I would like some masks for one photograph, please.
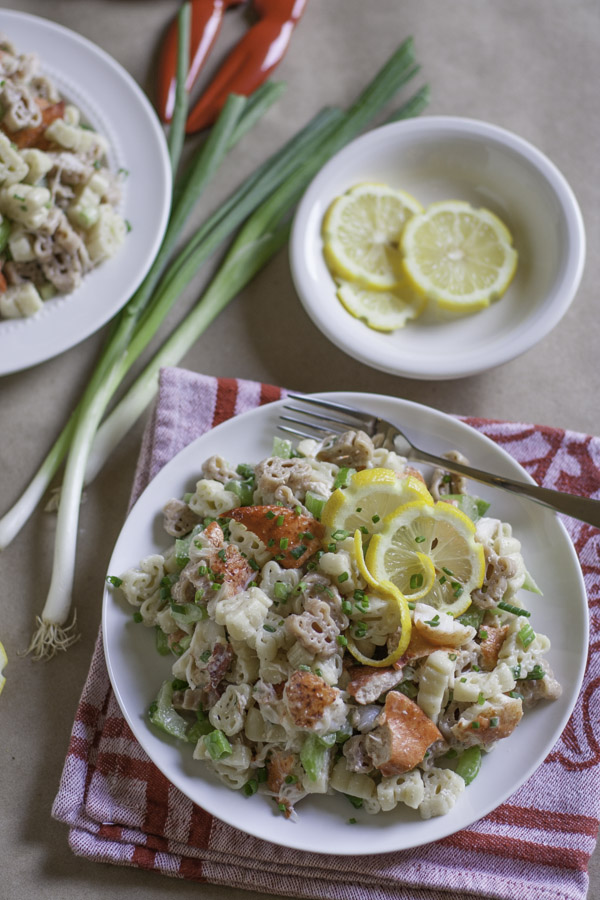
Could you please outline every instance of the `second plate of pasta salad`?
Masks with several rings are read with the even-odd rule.
[[[46,20],[11,11],[0,11],[0,359],[0,374],[24,368],[62,352],[100,327],[129,299],[149,267],[166,227],[171,189],[171,180],[164,134],[148,101],[130,76],[102,50],[80,36]]]
[[[294,443],[276,437],[276,404],[219,426],[165,467],[133,509],[110,566],[105,611],[105,640],[112,680],[123,709],[139,740],[166,775],[198,803],[237,827],[282,844],[323,852],[379,852],[434,840],[465,826],[505,799],[541,760],[572,708],[581,674],[581,641],[585,642],[585,613],[580,603],[571,612],[568,642],[560,625],[566,614],[557,592],[557,564],[577,595],[582,589],[579,567],[566,534],[554,516],[511,498],[486,496],[449,472],[418,470],[359,431]],[[485,438],[442,414],[392,399],[342,395],[344,402],[367,408],[445,437],[448,453],[485,455],[497,471],[520,468]],[[131,520],[140,524],[151,508],[152,543],[129,541]],[[553,557],[544,548],[548,530],[553,531]],[[177,489],[152,508],[163,489],[177,485]],[[134,559],[135,548],[146,544],[146,552]],[[334,827],[324,847],[322,831]],[[506,763],[519,757],[518,772]]]

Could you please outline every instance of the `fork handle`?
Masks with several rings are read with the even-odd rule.
[[[455,461],[433,455],[421,450],[411,449],[406,457],[412,461],[432,464],[455,474],[465,475],[474,480],[518,494],[523,495],[555,511],[572,517],[600,529],[600,501],[554,490],[492,474]]]

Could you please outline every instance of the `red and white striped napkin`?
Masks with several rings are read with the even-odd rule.
[[[529,900],[584,900],[588,888],[587,863],[595,847],[600,817],[600,530],[566,519],[585,576],[591,616],[590,652],[584,683],[575,710],[561,738],[538,770],[507,802],[469,828],[433,844],[405,851],[364,857],[338,857],[294,851],[253,838],[216,819],[192,803],[165,779],[146,756],[124,721],[109,682],[99,638],[78,709],[53,815],[68,825],[72,851],[93,860],[151,869],[176,877],[287,896],[352,900],[464,900],[466,895]],[[159,399],[145,434],[131,501],[169,459],[189,442],[224,420],[284,395],[279,388],[240,380],[208,377],[178,369],[165,369],[161,374]],[[466,419],[468,423],[500,444],[545,486],[600,498],[600,438],[538,426]]]

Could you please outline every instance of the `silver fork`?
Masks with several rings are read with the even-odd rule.
[[[313,438],[327,434],[340,434],[352,428],[359,428],[371,437],[382,435],[384,448],[395,451],[409,461],[430,464],[450,472],[466,476],[480,482],[524,496],[544,506],[594,526],[600,528],[600,501],[549,489],[497,475],[442,457],[434,455],[416,447],[397,426],[386,420],[338,402],[288,393],[287,398],[318,408],[320,412],[292,406],[284,405],[284,409],[303,415],[301,419],[281,414],[280,419],[291,425],[278,425],[279,429],[287,433],[302,437]],[[308,416],[315,421],[307,421]],[[312,433],[303,429],[312,429]]]

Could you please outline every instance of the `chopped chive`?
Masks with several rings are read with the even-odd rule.
[[[518,699],[523,700],[523,697],[519,692],[515,691],[510,691],[507,695],[514,699]]]
[[[449,750],[444,754],[444,758],[451,759],[455,758],[458,754],[457,750],[454,748],[449,748]]]
[[[480,727],[480,723],[477,721],[475,721],[471,723],[472,730],[473,729],[479,729]]]
[[[263,629],[268,632],[272,633],[276,633],[276,628],[273,626],[269,624],[263,624]]]
[[[310,532],[308,531],[303,533],[299,536],[301,540],[310,540],[308,541],[314,540],[314,535]]]
[[[489,726],[492,727],[497,727],[499,723],[499,718],[495,716],[489,719]]]
[[[472,671],[477,672],[481,671],[480,670],[480,667],[477,665],[473,664],[471,668],[472,668]]]
[[[380,521],[380,516],[376,514],[371,517],[371,521],[376,524],[377,523]]]
[[[498,608],[511,613],[517,616],[523,616],[528,617],[530,616],[530,612],[524,609],[518,607],[502,600],[497,603]]]
[[[259,783],[263,783],[267,781],[268,777],[268,772],[265,766],[260,768],[256,770],[256,778]]]
[[[408,601],[407,604],[409,608],[409,609],[414,610],[416,607],[416,602],[414,601]]]
[[[363,799],[350,795],[346,795],[350,803],[356,808],[362,808],[363,804]]]
[[[198,569],[198,574],[201,576],[206,575],[208,572],[208,567],[204,565],[200,565]]]
[[[361,612],[366,612],[369,608],[369,601],[367,596],[362,599],[356,601],[356,608]]]
[[[302,671],[310,672],[311,670],[310,666],[309,666],[305,664],[300,664],[298,667],[299,670]]]
[[[424,624],[426,624],[432,627],[437,627],[440,623],[440,619],[439,614],[437,614],[430,620],[426,620]]]
[[[268,511],[267,511],[265,515],[266,517],[267,518],[271,520],[274,518],[275,518],[275,514],[270,510]]]
[[[525,649],[535,640],[536,636],[535,632],[532,627],[528,622],[524,627],[519,630],[517,638]]]
[[[351,614],[352,610],[352,604],[349,600],[346,600],[342,601],[342,611],[347,614]]]
[[[108,583],[114,587],[120,587],[122,584],[122,579],[116,576],[107,576],[106,581]]]
[[[347,538],[351,533],[344,529],[337,529],[331,535],[334,540],[343,540]]]
[[[414,590],[421,587],[423,583],[423,575],[420,573],[416,573],[411,576],[410,581],[410,589]]]
[[[353,596],[355,601],[364,601],[366,598],[366,592],[362,590],[358,589],[357,588],[354,592]]]
[[[285,813],[287,810],[285,803],[278,803],[278,810],[281,812]]]
[[[478,695],[477,702],[478,705],[484,705],[486,699],[483,693],[481,691]]]
[[[348,643],[347,639],[344,635],[340,634],[339,634],[336,639],[338,644],[341,646],[346,647]]]
[[[275,542],[274,538],[270,538],[268,541],[267,546],[270,547],[274,546]]]
[[[512,672],[514,678],[517,680],[521,678],[521,666],[522,665],[518,664],[510,668]]]
[[[480,629],[479,633],[479,637],[483,640],[485,640],[488,638],[488,634],[487,630],[483,629]]]
[[[285,550],[288,548],[289,542],[289,538],[281,538],[279,542],[279,546],[281,550]]]
[[[455,578],[455,576],[453,572],[448,568],[446,567],[442,567],[442,571],[446,573],[450,578]]]
[[[322,671],[319,667],[315,668],[315,673],[318,677],[322,677]]]
[[[362,534],[367,535],[371,534],[370,533],[369,530],[366,525],[361,525],[359,528]]]
[[[302,511],[302,507],[298,505],[297,504],[294,508],[294,512],[297,516],[301,515]]]
[[[439,583],[442,584],[443,584],[447,581],[446,576],[442,575],[439,579]]]
[[[462,684],[463,683],[466,683],[467,679],[464,675],[460,680]]]
[[[141,613],[138,611],[134,613],[132,617],[134,622],[139,623],[143,622],[143,617]]]
[[[304,544],[300,544],[299,546],[295,548],[290,551],[291,555],[296,559],[298,559],[306,552],[308,548]]]
[[[419,535],[415,537],[415,542],[420,543],[424,542],[426,540],[425,536],[421,535]]]
[[[342,572],[338,577],[338,583],[342,583],[348,580],[349,578],[349,573],[347,572]]]
[[[248,564],[252,570],[256,571],[260,571],[260,567],[254,558],[253,557],[249,559],[248,560]]]
[[[276,521],[276,525],[279,527],[283,526],[285,519],[283,515],[278,515]]]
[[[328,552],[330,552],[334,553],[337,551],[337,547],[336,543],[332,542],[328,544],[327,548]]]
[[[243,792],[245,796],[251,796],[255,794],[258,790],[258,783],[256,779],[250,779],[243,787]]]
[[[525,677],[525,680],[542,680],[545,676],[545,672],[543,668],[540,664],[536,664],[530,672],[529,671]]]
[[[360,621],[355,625],[354,631],[355,637],[360,639],[366,635],[367,631],[367,623]]]
[[[450,660],[455,661],[457,658],[457,654],[455,653],[449,653],[448,656]]]
[[[285,777],[285,783],[288,784],[293,784],[297,782],[299,778],[295,775],[291,774]]]
[[[348,824],[354,825],[357,824],[357,819],[353,817],[352,816],[349,820],[348,818]]]
[[[447,484],[451,482],[452,478],[453,477],[449,474],[445,474],[442,478],[442,483],[443,483]]]

